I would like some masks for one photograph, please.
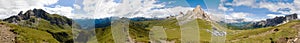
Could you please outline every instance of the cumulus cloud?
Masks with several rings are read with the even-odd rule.
[[[231,17],[240,19],[241,18],[245,18],[250,15],[249,13],[237,12],[238,13],[233,13],[230,15]]]
[[[46,12],[54,14],[58,14],[71,18],[73,18],[74,13],[73,15],[72,11],[75,10],[71,7],[69,7],[57,5],[58,6],[56,6],[53,8],[49,8],[47,7],[43,8]]]
[[[273,18],[281,16],[285,16],[286,15],[282,15],[274,14],[270,14],[266,15],[270,18]]]
[[[210,18],[214,21],[223,21],[227,18],[225,18],[225,13],[223,11],[212,9],[207,9],[209,10],[205,12],[210,16]]]
[[[157,0],[122,0],[119,2],[114,2],[114,0],[84,0],[83,3],[84,6],[82,7],[85,12],[87,12],[86,14],[91,16],[89,17],[87,16],[83,18],[92,18],[90,17],[97,18],[112,17],[130,17],[128,18],[135,17],[149,17],[147,18],[156,17],[165,17],[167,16],[179,14],[180,12],[184,12],[188,10],[189,10],[193,9],[189,7],[182,7],[180,6],[168,8],[164,8],[166,5],[166,3],[162,3],[162,4],[157,3]],[[175,3],[173,2],[168,2],[167,4],[171,3]]]
[[[260,19],[253,17],[254,15],[250,13],[240,12],[234,12],[228,15],[225,15],[225,21],[229,23],[240,22],[244,22],[255,21],[259,21],[264,19]]]
[[[233,0],[232,5],[235,6],[239,6],[243,5],[248,6],[253,6],[255,2],[255,0]]]
[[[56,3],[59,1],[57,0],[0,0],[0,7],[1,5],[0,10],[0,19],[8,18],[9,17],[13,15],[17,15],[17,13],[19,13],[21,11],[25,11],[35,8],[40,9],[44,9],[48,12],[54,13],[58,13],[64,15],[70,15],[71,11],[73,8],[68,7],[60,6],[54,8],[46,7],[47,5],[51,5]]]
[[[235,7],[242,6],[246,6],[252,8],[264,8],[270,11],[270,12],[274,12],[279,13],[281,14],[267,14],[266,16],[270,18],[276,17],[277,16],[281,16],[287,14],[291,14],[295,13],[300,14],[300,8],[297,7],[300,7],[300,0],[295,0],[292,2],[283,2],[281,1],[277,2],[273,2],[262,0],[234,0],[231,2],[229,2],[225,0],[221,0],[221,2],[218,8],[220,10],[227,11],[231,11],[236,9],[228,10],[232,7],[225,7],[223,6],[230,6]],[[233,18],[244,18],[245,15],[244,13],[244,15],[241,13],[231,13],[225,16],[230,19]],[[255,22],[255,18],[247,18],[246,16],[245,20],[246,19],[254,20]],[[284,9],[290,9],[288,10],[282,10]],[[254,14],[249,14],[252,15]],[[236,10],[238,10],[237,8]],[[240,14],[242,15],[239,15]]]
[[[0,15],[2,16],[1,19],[6,18],[12,15],[15,15],[21,11],[25,11],[33,8],[41,8],[45,5],[48,5],[56,3],[58,0],[44,0],[46,1],[42,0],[1,0],[0,2],[0,6],[3,6],[1,7],[0,8],[1,10]]]
[[[77,5],[78,4],[73,4],[74,8],[77,9],[81,9],[81,6]]]
[[[221,3],[218,8],[219,9],[223,11],[233,11],[233,9],[231,8],[224,7]]]
[[[233,12],[229,14],[226,14],[226,13],[219,10],[209,10],[207,13],[211,16],[211,20],[212,19],[215,21],[225,21],[226,23],[230,23],[243,22],[258,21],[262,20],[264,19],[260,19],[253,17],[254,15],[250,13],[242,12]]]
[[[296,7],[299,7],[300,3],[299,0],[294,0],[294,2],[293,3],[281,2],[275,2],[277,3],[264,1],[250,0],[233,0],[233,2],[228,2],[222,1],[220,6],[218,7],[223,10],[225,8],[222,6],[226,5],[237,6],[246,6],[254,8],[265,8],[272,12],[278,12],[284,14],[298,13],[300,10],[300,9]],[[291,11],[285,12],[287,11],[282,11],[279,9],[285,9],[283,8],[291,9]]]

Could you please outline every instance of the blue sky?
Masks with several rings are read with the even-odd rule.
[[[169,2],[174,2],[171,4],[167,4],[168,7],[182,6],[187,7],[193,7],[193,8],[197,6],[198,5],[200,5],[203,9],[207,9],[206,5],[204,1],[205,0],[158,0],[157,4],[158,3]],[[53,8],[58,5],[62,6],[73,7],[74,9],[74,4],[78,3],[82,3],[83,0],[58,0],[58,2],[54,4],[48,5],[44,5],[47,7]],[[116,2],[120,2],[123,0],[113,0]],[[82,5],[80,5],[80,7],[85,7]],[[216,0],[218,1],[220,0]],[[76,1],[78,2],[75,2]],[[185,4],[182,4],[183,3]]]
[[[158,0],[157,4],[158,3],[169,2],[175,2],[171,4],[167,4],[168,6],[173,7],[177,6],[192,7],[197,7],[195,6],[200,5],[203,9],[207,9],[206,5],[204,1],[205,0],[185,0],[187,1],[183,0]],[[83,3],[82,2],[83,0],[58,0],[58,2],[54,4],[50,5],[46,5],[46,7],[50,7],[53,8],[58,5],[63,6],[73,7],[74,9],[74,6],[72,5],[76,4],[76,2],[75,1],[80,1],[78,2],[77,3]],[[113,0],[116,2],[120,2],[123,0]],[[220,1],[218,0],[211,0],[214,1]],[[82,4],[81,7],[84,7]],[[209,0],[207,1],[212,1],[210,0]],[[218,5],[216,4],[215,4],[213,5]],[[213,7],[218,7],[216,6],[215,6]],[[185,4],[180,4],[183,3]],[[211,3],[210,5],[212,5]]]
[[[158,10],[171,8],[170,9],[180,6],[183,8],[194,8],[198,5],[201,5],[202,9],[203,9],[207,12],[214,14],[217,12],[221,12],[222,15],[226,16],[226,18],[230,18],[230,19],[234,18],[241,19],[250,19],[247,21],[256,20],[260,20],[270,18],[277,16],[281,16],[294,13],[299,13],[299,7],[295,5],[300,5],[299,3],[294,3],[297,1],[291,0],[264,0],[266,1],[258,0],[157,0],[153,5],[166,5],[162,7],[155,7],[151,9],[154,10]],[[58,0],[57,3],[49,5],[46,5],[46,7],[53,8],[55,8],[57,5],[67,7],[71,7],[75,10],[71,10],[74,15],[83,14],[89,13],[90,10],[88,11],[83,8],[88,7],[83,4],[87,0]],[[124,0],[114,0],[112,1],[118,4],[116,5],[122,4],[122,1]],[[112,5],[110,6],[109,4],[107,5],[103,5],[97,9],[101,9],[103,7],[108,8],[105,6],[112,7],[114,6]],[[76,9],[76,6],[74,6],[75,4],[79,6],[79,9]],[[103,15],[103,16],[108,17],[112,15],[110,15]],[[144,0],[142,0],[143,3]],[[99,13],[101,14],[100,11]],[[98,15],[101,16],[102,16],[102,15]],[[164,16],[166,15],[161,15]],[[96,17],[98,16],[93,16]],[[103,0],[99,0],[101,1]],[[151,5],[153,4],[149,4]],[[96,6],[95,4],[94,6]],[[93,10],[92,8],[91,10]]]
[[[47,5],[47,7],[52,7],[53,9],[56,5],[65,6],[74,7],[73,4],[75,4],[75,0],[58,0],[58,2],[54,4],[50,5]]]
[[[294,13],[300,13],[300,2],[299,0],[48,0],[45,1],[33,2],[26,2],[29,3],[40,3],[44,6],[38,5],[26,6],[25,5],[26,9],[24,10],[28,9],[37,8],[35,7],[39,8],[46,9],[46,11],[57,13],[64,15],[68,17],[79,17],[83,16],[88,17],[100,17],[123,16],[127,16],[127,15],[135,17],[143,16],[148,17],[158,16],[162,16],[162,17],[176,14],[179,12],[184,12],[184,10],[190,10],[198,5],[201,5],[202,9],[204,9],[207,13],[211,13],[213,15],[220,15],[225,16],[225,19],[233,19],[237,18],[238,19],[242,19],[257,20],[265,19],[270,18],[277,16],[281,16]],[[4,8],[0,7],[0,9],[3,9],[8,11],[12,9],[17,9],[14,13],[18,13],[21,8],[23,12],[24,8],[19,7],[17,5],[13,8],[9,9],[4,7]],[[135,4],[123,2],[124,1],[130,1],[135,2],[139,1],[141,3],[135,3]],[[0,12],[1,16],[7,16],[8,13],[4,12]],[[21,4],[23,3],[16,2],[16,4]],[[20,1],[24,1],[22,0],[17,0]],[[135,8],[130,8],[130,7],[134,7]],[[4,1],[3,4],[5,4]],[[126,8],[128,9],[123,9]],[[135,9],[138,8],[140,9]],[[152,9],[147,9],[150,8]]]
[[[222,6],[225,8],[226,8],[227,10],[223,10],[225,11],[225,14],[229,15],[239,13],[239,15],[247,15],[247,16],[243,18],[248,18],[254,20],[259,20],[263,19],[272,18],[276,16],[280,16],[296,13],[300,13],[298,12],[300,9],[298,7],[299,3],[298,2],[300,1],[290,0],[224,0],[226,1],[221,1],[219,5],[219,9],[221,5]],[[230,10],[229,11],[228,9],[232,9]],[[207,2],[206,4],[208,4]]]

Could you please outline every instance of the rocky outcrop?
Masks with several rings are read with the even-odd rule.
[[[194,10],[193,8],[193,13],[192,14],[196,15],[196,18],[205,19],[209,19],[210,17],[206,14],[208,13],[205,13],[201,8],[199,4]]]
[[[292,20],[296,20],[298,18],[297,15],[298,14],[293,14],[289,15],[277,17],[271,19],[267,19],[264,21],[254,22],[253,25],[255,27],[264,27],[271,26],[275,26],[288,22]]]
[[[210,16],[202,10],[200,5],[199,4],[196,8],[191,11],[192,10],[187,11],[186,14],[185,14],[181,12],[180,11],[179,17],[180,17],[183,16],[181,17],[193,18],[197,18],[206,20],[210,20]]]
[[[3,20],[4,21],[6,21],[10,23],[14,23],[18,24],[20,22],[26,20],[30,20],[31,22],[35,22],[35,20],[31,20],[37,18],[38,18],[46,20],[50,22],[51,24],[62,25],[66,24],[71,25],[72,24],[72,20],[66,17],[57,15],[58,14],[50,14],[45,11],[41,9],[32,9],[34,10],[29,10],[27,11],[23,14],[22,15],[23,11],[21,11],[18,15],[12,16]]]
[[[16,24],[14,28],[13,26],[12,28],[16,29],[11,31],[15,33],[18,35],[17,38],[20,36],[28,36],[26,35],[19,35],[22,34],[26,34],[31,35],[35,34],[34,32],[45,32],[50,33],[47,35],[48,34],[43,33],[41,33],[46,35],[39,36],[33,36],[23,37],[26,38],[33,38],[31,39],[26,41],[31,41],[38,40],[39,42],[40,38],[42,41],[48,40],[52,40],[54,39],[57,41],[49,41],[49,43],[59,41],[61,43],[73,43],[73,37],[71,31],[77,29],[77,25],[74,23],[72,23],[73,20],[68,18],[64,16],[61,16],[57,14],[50,14],[45,11],[41,9],[32,9],[34,10],[29,10],[24,13],[22,11],[17,15],[12,16],[3,20],[5,22]],[[39,37],[51,38],[52,39],[44,39]],[[26,39],[19,39],[21,40],[16,40],[18,41],[16,42],[25,40]],[[25,30],[27,29],[33,29],[31,30]],[[35,31],[33,32],[29,32],[27,31]],[[53,35],[51,37],[48,35]],[[26,32],[23,32],[24,30]],[[80,31],[75,31],[78,32]],[[25,41],[23,42],[26,43]],[[1,26],[0,28],[1,30]],[[22,32],[20,32],[21,30]],[[47,41],[45,42],[47,43]],[[38,41],[37,43],[39,43]]]

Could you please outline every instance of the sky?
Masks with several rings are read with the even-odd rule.
[[[54,14],[58,14],[69,17],[70,18],[76,19],[89,18],[95,19],[96,18],[117,17],[130,17],[128,18],[137,17],[147,17],[149,18],[160,17],[175,16],[181,12],[185,13],[186,11],[191,10],[197,6],[198,5],[200,5],[203,10],[210,15],[220,19],[221,20],[226,20],[229,22],[238,22],[233,20],[238,19],[242,19],[245,21],[257,21],[278,16],[282,16],[295,13],[300,14],[300,0],[0,0],[0,19],[3,19],[13,15],[17,15],[20,11],[26,11],[35,8],[43,9],[48,12]]]

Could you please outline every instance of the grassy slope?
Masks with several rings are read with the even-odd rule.
[[[106,28],[98,28],[94,31],[96,31],[96,35],[98,43],[114,43],[113,37],[110,29],[109,30],[110,27]]]
[[[236,43],[254,42],[258,42],[269,43],[272,41],[278,41],[279,38],[289,38],[295,36],[297,32],[296,29],[292,29],[291,26],[296,24],[299,23],[300,23],[300,21],[293,21],[286,24],[280,25],[280,26],[261,28],[245,30],[233,30],[227,29],[216,23],[209,22],[204,20],[199,19],[197,20],[200,28],[200,41],[203,43],[209,43],[211,39],[210,33],[206,31],[207,29],[210,30],[212,26],[212,25],[209,24],[212,23],[215,27],[219,28],[223,28],[219,30],[224,30],[227,32],[226,41],[226,42],[231,43],[234,41]],[[167,19],[165,20],[159,20],[147,21],[135,22],[131,23],[130,27],[130,31],[131,37],[132,37],[138,41],[147,42],[149,42],[148,33],[150,29],[154,26],[162,26],[167,29],[165,30],[168,38],[167,40],[171,41],[176,40],[176,42],[180,42],[180,36],[181,38],[180,32],[181,34],[180,29],[178,24],[177,26],[177,20],[175,19]],[[98,42],[108,42],[112,43],[113,41],[111,34],[109,29],[105,28],[103,29],[97,29]],[[270,31],[272,31],[277,28],[279,31],[273,32],[270,34],[266,34]],[[273,40],[270,40],[271,39]]]
[[[239,40],[235,42],[238,43],[242,43],[249,42],[247,43],[252,42],[254,43],[255,42],[270,43],[271,43],[272,40],[274,42],[279,40],[279,38],[290,38],[295,36],[296,34],[297,36],[297,30],[293,28],[290,27],[296,24],[299,24],[300,23],[299,19],[298,21],[294,21],[278,26],[270,27],[262,28],[247,30],[235,30],[237,31],[241,31],[236,33],[237,34],[229,34],[227,38],[227,42],[231,42],[233,40]],[[272,34],[268,34],[260,35],[267,32],[273,31],[274,29],[279,29],[279,31],[275,32],[270,33]]]
[[[149,42],[149,33],[148,33],[150,29],[154,26],[162,26],[167,29],[165,30],[168,38],[167,39],[167,40],[172,41],[180,42],[181,32],[179,31],[181,31],[179,27],[181,27],[177,24],[177,20],[175,19],[167,19],[165,20],[157,20],[149,21],[131,22],[130,25],[130,36],[134,39],[139,42]],[[205,30],[210,29],[211,29],[211,27],[210,22],[204,20],[198,19],[197,20],[199,25],[200,31],[199,29],[200,33],[200,36],[201,42],[209,42],[210,40],[210,33]],[[113,41],[111,34],[111,32],[110,28],[100,28],[102,29],[98,28],[100,29],[96,29],[97,38],[98,42],[103,43],[101,42],[105,43],[104,42],[108,43],[112,43]]]
[[[72,27],[70,26],[65,25],[61,25],[61,28],[60,26],[51,24],[49,21],[39,18],[35,18],[33,16],[30,20],[26,20],[20,21],[23,23],[19,23],[19,25],[3,22],[0,23],[4,23],[4,24],[9,26],[13,28],[12,31],[17,34],[17,43],[40,43],[44,42],[55,43],[69,42],[73,40],[72,33]],[[51,15],[51,17],[58,18],[63,16]],[[31,22],[31,20],[33,20],[36,22]]]
[[[52,35],[44,31],[41,31],[27,27],[24,27],[13,24],[2,22],[0,22],[11,27],[15,29],[11,30],[16,33],[17,34],[18,34],[16,38],[17,43],[35,43],[33,42],[38,43],[46,42],[53,43],[58,43],[58,41],[54,38],[51,36]]]

